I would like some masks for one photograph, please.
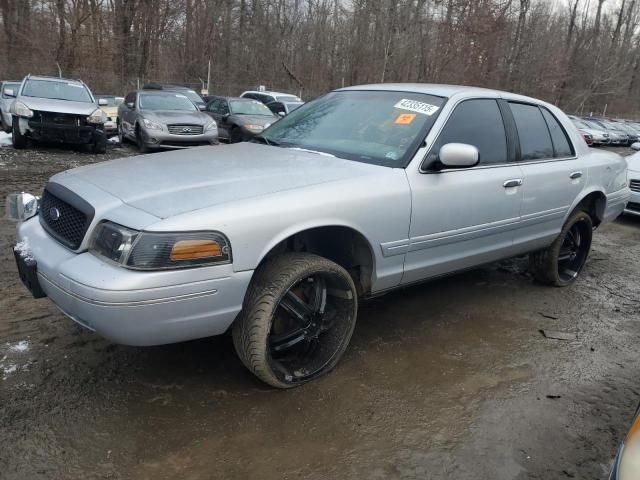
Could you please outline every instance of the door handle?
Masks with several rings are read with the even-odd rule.
[[[581,178],[583,175],[582,171],[577,171],[571,173],[569,178],[572,179],[572,180]]]
[[[523,179],[509,179],[504,182],[503,185],[504,188],[510,188],[520,186],[523,184]]]

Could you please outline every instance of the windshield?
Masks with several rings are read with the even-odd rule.
[[[302,102],[302,101],[299,97],[292,95],[280,95],[276,97],[276,100],[280,102]]]
[[[574,125],[578,127],[579,128],[585,128],[589,129],[592,128],[592,127],[584,122],[577,120],[573,120]]]
[[[125,99],[122,97],[110,96],[106,96],[100,95],[102,96],[97,96],[97,101],[103,100],[107,100],[107,105],[103,105],[101,106],[108,107],[116,107],[120,105],[123,101]]]
[[[262,103],[258,101],[254,100],[247,101],[245,100],[233,100],[229,102],[230,104],[230,110],[232,114],[250,115],[273,116],[272,112]]]
[[[593,121],[584,120],[583,123],[588,127],[592,129],[601,130],[606,130],[606,127],[597,123]]]
[[[139,105],[140,109],[163,111],[194,111],[198,109],[185,95],[179,94],[168,94],[140,94],[139,99]]]
[[[272,125],[261,137],[267,142],[285,147],[298,147],[332,154],[339,157],[362,162],[404,168],[409,162],[435,121],[445,98],[425,94],[389,91],[339,91],[330,93],[304,105]]]
[[[63,81],[39,80],[27,80],[22,91],[22,96],[73,101],[90,103],[93,101],[87,89],[81,84]]]

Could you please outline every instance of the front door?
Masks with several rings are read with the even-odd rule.
[[[513,140],[507,136],[501,111],[495,99],[478,98],[463,101],[456,106],[430,151],[420,171],[408,172],[412,195],[412,210],[408,246],[402,283],[409,283],[493,261],[510,255],[513,244],[514,230],[518,226],[521,206],[523,174],[515,159]],[[479,165],[464,169],[436,169],[439,149],[447,143],[463,143],[475,146],[479,152]]]

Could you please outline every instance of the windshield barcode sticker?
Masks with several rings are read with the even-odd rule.
[[[439,107],[426,103],[414,100],[408,99],[403,99],[393,106],[397,108],[419,113],[424,114],[430,116],[439,110]]]

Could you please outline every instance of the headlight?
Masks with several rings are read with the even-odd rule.
[[[162,130],[162,126],[159,124],[151,121],[145,118],[144,120],[143,118],[143,123],[146,128],[154,130]]]
[[[252,132],[259,132],[263,131],[264,127],[260,125],[248,124],[243,126],[248,130]]]
[[[91,115],[87,117],[87,121],[88,123],[99,124],[103,124],[106,120],[107,117],[105,113],[100,109],[96,109]]]
[[[18,101],[15,104],[15,111],[18,116],[29,118],[33,117],[33,111],[23,103]]]
[[[189,232],[167,233],[143,232],[133,230],[111,222],[106,221],[99,224],[93,234],[89,249],[93,253],[131,269],[146,270],[172,269],[217,264],[231,263],[231,248],[225,236],[217,232]]]
[[[208,131],[217,130],[217,125],[215,121],[213,121],[205,127],[205,131]]]

